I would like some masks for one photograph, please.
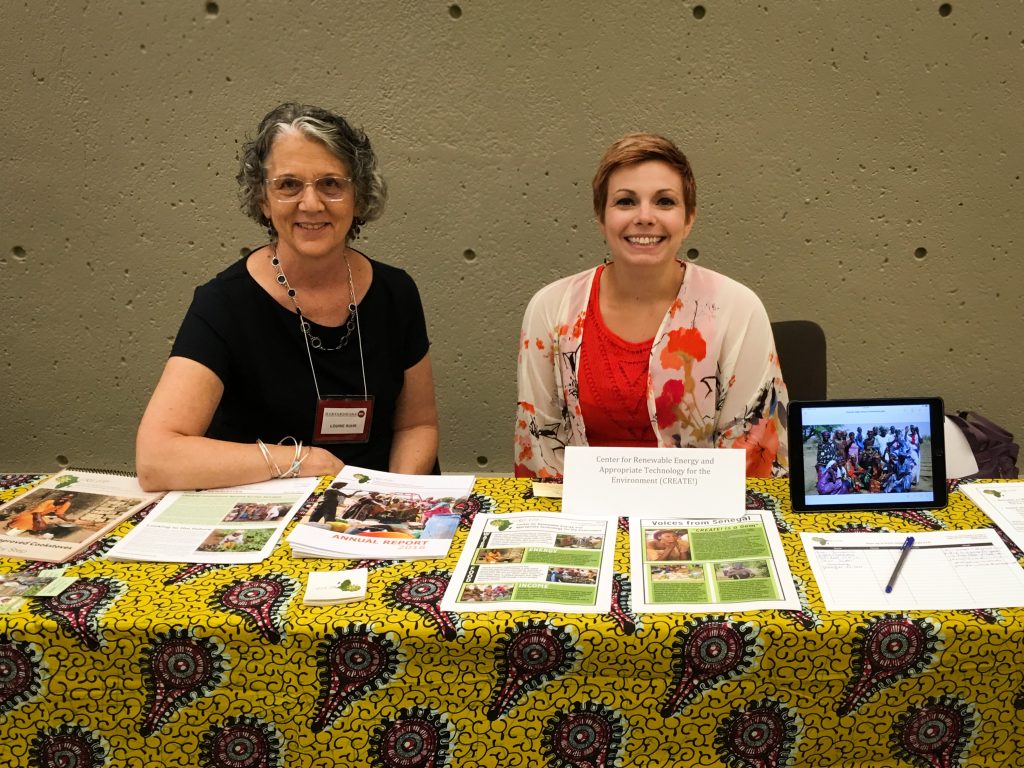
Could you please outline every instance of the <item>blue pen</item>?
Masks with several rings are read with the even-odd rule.
[[[901,548],[901,553],[890,578],[885,588],[885,594],[892,593],[894,584],[914,543],[914,536],[908,536]]]

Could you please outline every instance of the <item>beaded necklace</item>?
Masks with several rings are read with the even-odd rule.
[[[271,263],[275,270],[277,282],[286,288],[287,293],[300,320],[300,325],[311,347],[324,352],[336,351],[345,347],[356,328],[357,320],[357,307],[355,302],[354,281],[347,254],[343,254],[347,272],[350,300],[348,306],[349,316],[345,325],[347,329],[335,347],[325,347],[321,338],[312,333],[310,324],[303,315],[296,301],[296,292],[290,285],[284,273],[276,252],[276,247],[271,246]]]

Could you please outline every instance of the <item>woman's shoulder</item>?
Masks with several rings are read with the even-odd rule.
[[[564,295],[582,290],[589,294],[590,286],[597,269],[595,266],[581,272],[558,279],[542,287],[534,293],[531,303],[539,303],[551,301],[558,303]]]
[[[247,254],[241,258],[235,261],[197,288],[196,293],[202,295],[221,295],[247,289],[256,284],[247,271],[246,264],[249,255]]]
[[[404,269],[372,258],[360,251],[354,251],[371,265],[372,273],[372,284],[377,284],[378,287],[385,287],[391,290],[405,291],[410,290],[417,290],[415,281],[411,274]]]
[[[763,309],[763,302],[755,291],[735,279],[709,268],[690,263],[686,266],[688,274],[680,293],[696,294],[712,302],[720,309],[750,310]]]

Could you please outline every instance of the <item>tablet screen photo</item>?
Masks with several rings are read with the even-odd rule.
[[[940,398],[890,398],[791,403],[789,419],[791,494],[793,509],[800,511],[856,509],[915,509],[944,507],[947,501],[942,402]]]

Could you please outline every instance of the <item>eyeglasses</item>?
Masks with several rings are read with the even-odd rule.
[[[312,186],[322,201],[336,202],[345,199],[350,193],[352,186],[351,178],[334,175],[326,175],[310,181],[305,181],[293,176],[280,176],[267,179],[266,183],[272,197],[278,202],[294,202],[299,200],[305,192],[306,186]]]

